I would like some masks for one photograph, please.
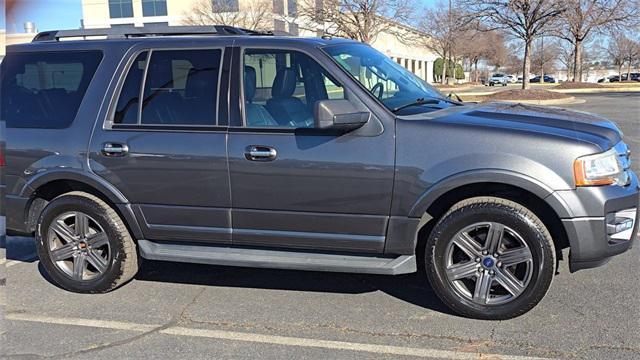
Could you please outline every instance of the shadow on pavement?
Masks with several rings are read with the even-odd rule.
[[[359,294],[380,291],[403,301],[431,310],[453,315],[456,315],[439,300],[429,285],[425,275],[421,271],[412,274],[393,276],[319,272],[231,267],[183,263],[144,260],[135,280],[144,281],[198,285],[218,287],[248,288],[350,294]],[[26,262],[36,262],[34,238],[7,237],[8,259],[15,259]],[[43,268],[42,264],[38,264],[39,273],[50,283],[55,284]]]
[[[429,285],[425,275],[421,273],[393,276],[337,273],[231,267],[152,261],[145,260],[142,267],[136,277],[137,281],[144,281],[165,282],[211,286],[266,289],[351,294],[359,294],[380,291],[399,299],[421,307],[440,312],[455,315],[437,297]]]
[[[5,243],[6,253],[6,260],[14,260],[24,262],[35,262],[37,259],[35,244],[35,239],[32,237],[26,237],[8,236]]]

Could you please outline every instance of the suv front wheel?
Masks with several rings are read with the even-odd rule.
[[[39,258],[41,263],[53,282],[66,290],[83,293],[102,293],[115,289],[135,276],[138,269],[138,259],[135,244],[121,218],[111,207],[98,197],[84,192],[72,192],[56,198],[46,205],[38,221],[36,233],[36,241]]]
[[[516,317],[530,310],[544,297],[552,281],[556,262],[553,241],[546,227],[534,213],[522,205],[505,199],[492,197],[478,197],[462,201],[452,207],[437,223],[426,242],[426,270],[429,281],[440,299],[455,311],[465,316],[482,319],[506,319]]]

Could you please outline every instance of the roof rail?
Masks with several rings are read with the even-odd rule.
[[[245,29],[224,25],[202,26],[170,26],[162,24],[147,24],[143,27],[127,26],[120,26],[108,28],[94,29],[84,29],[62,30],[47,31],[38,33],[34,38],[32,42],[48,41],[59,41],[65,38],[80,38],[85,39],[95,37],[105,37],[108,39],[121,39],[141,37],[162,36],[201,35],[273,35],[273,32],[263,32]]]

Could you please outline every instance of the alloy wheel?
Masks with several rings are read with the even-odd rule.
[[[47,242],[50,256],[53,263],[68,276],[77,281],[85,281],[95,279],[106,272],[111,260],[111,250],[107,234],[95,220],[83,212],[76,211],[72,212],[66,212],[58,216],[52,221],[47,234]]]
[[[513,301],[523,293],[529,284],[533,271],[533,260],[531,249],[518,233],[505,225],[495,222],[484,222],[470,225],[461,230],[448,242],[445,253],[446,278],[458,296],[480,305],[496,305],[503,304]]]

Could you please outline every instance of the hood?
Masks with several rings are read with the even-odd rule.
[[[606,150],[616,145],[622,138],[622,133],[614,123],[598,115],[554,107],[539,106],[524,104],[500,102],[460,106],[454,106],[430,113],[406,117],[414,119],[429,117],[430,119],[451,122],[512,129],[572,138],[592,143]]]

